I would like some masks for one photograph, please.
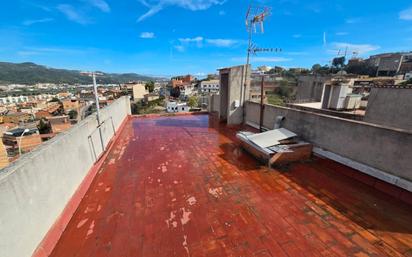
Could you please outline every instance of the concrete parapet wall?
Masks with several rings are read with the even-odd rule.
[[[376,87],[372,88],[368,101],[366,113],[364,121],[398,128],[408,130],[412,132],[412,88],[404,86],[406,87]]]
[[[277,116],[285,116],[282,126],[296,133],[304,139],[314,144],[315,146],[363,164],[388,173],[411,182],[412,180],[412,140],[412,133],[405,130],[387,127],[364,122],[351,120],[300,110],[270,105],[265,105],[264,118],[263,126],[272,129]],[[246,108],[246,121],[259,124],[260,105],[252,102],[248,102]]]
[[[0,257],[17,256],[22,257],[31,256],[43,238],[62,212],[65,207],[99,156],[103,153],[95,113],[68,130],[30,152],[8,167],[0,171]],[[128,97],[122,97],[107,107],[101,110],[101,119],[103,123],[101,127],[105,149],[115,132],[130,113],[130,102]]]

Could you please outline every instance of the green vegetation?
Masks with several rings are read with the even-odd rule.
[[[0,62],[0,83],[32,84],[37,83],[75,84],[92,84],[92,78],[81,74],[80,71],[75,70],[55,69],[27,62],[18,64],[14,63]],[[144,76],[133,73],[123,74],[117,74],[103,73],[103,75],[98,77],[98,83],[109,84],[125,83],[131,81],[136,81],[141,80],[145,81],[154,79],[152,77]]]
[[[51,129],[50,124],[46,121],[42,119],[41,119],[38,125],[38,129],[40,134],[47,134],[51,132]]]
[[[148,81],[145,85],[146,90],[150,91],[148,92],[151,93],[154,91],[155,85],[154,81]]]
[[[285,105],[285,101],[284,98],[277,94],[273,94],[274,93],[270,94],[267,94],[267,100],[269,104],[283,106]]]
[[[61,104],[62,104],[60,100],[56,97],[52,98],[49,102],[55,102]]]
[[[148,102],[147,104],[142,102],[138,102],[134,103],[131,104],[131,110],[133,115],[151,114],[155,113],[159,113],[163,111],[165,103],[164,100],[164,98],[159,98],[159,99],[152,101]]]
[[[412,79],[409,79],[409,80],[402,83],[400,84],[404,86],[408,85],[412,85]]]
[[[296,92],[297,91],[296,84],[295,80],[291,79],[287,80],[283,80],[279,82],[281,83],[274,93],[269,93],[265,96],[267,96],[267,101],[269,104],[276,105],[284,106],[285,105],[287,101],[292,100],[295,98]]]
[[[70,110],[68,114],[70,119],[77,119],[78,113],[76,110]]]
[[[195,96],[191,96],[188,100],[188,106],[192,108],[197,107],[198,107],[198,98]]]

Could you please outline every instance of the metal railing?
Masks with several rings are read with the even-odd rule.
[[[113,138],[116,134],[116,131],[113,119],[113,117],[111,116],[105,120],[101,121],[99,125],[94,129],[88,137],[88,139],[90,143],[94,157],[95,157],[95,161],[99,160],[102,155],[104,154],[107,149],[107,148],[105,145],[104,139],[102,131],[102,127],[104,126],[111,125],[112,130],[113,132],[112,136]],[[93,136],[96,132],[97,131],[98,131],[101,145],[102,152],[98,155],[97,154],[95,144],[93,141]],[[107,122],[110,120],[110,123]]]

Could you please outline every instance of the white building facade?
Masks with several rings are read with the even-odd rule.
[[[168,113],[174,113],[185,112],[189,112],[190,108],[189,107],[186,103],[168,102],[166,108]]]
[[[202,81],[200,85],[200,93],[219,93],[220,89],[220,84],[219,80],[210,80],[206,81]]]

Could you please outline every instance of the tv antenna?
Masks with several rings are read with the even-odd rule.
[[[264,34],[264,23],[267,17],[269,17],[271,13],[271,8],[266,6],[262,6],[254,5],[250,4],[247,11],[245,21],[246,26],[248,33],[248,40],[247,59],[245,71],[242,78],[243,90],[241,87],[241,97],[240,102],[243,104],[245,100],[245,93],[247,84],[246,77],[248,73],[248,69],[250,64],[250,53],[256,55],[257,52],[271,52],[269,51],[265,51],[271,49],[275,48],[267,48],[264,50],[263,48],[258,48],[252,44],[252,37],[253,33],[258,33],[257,25],[260,25],[260,33]]]

